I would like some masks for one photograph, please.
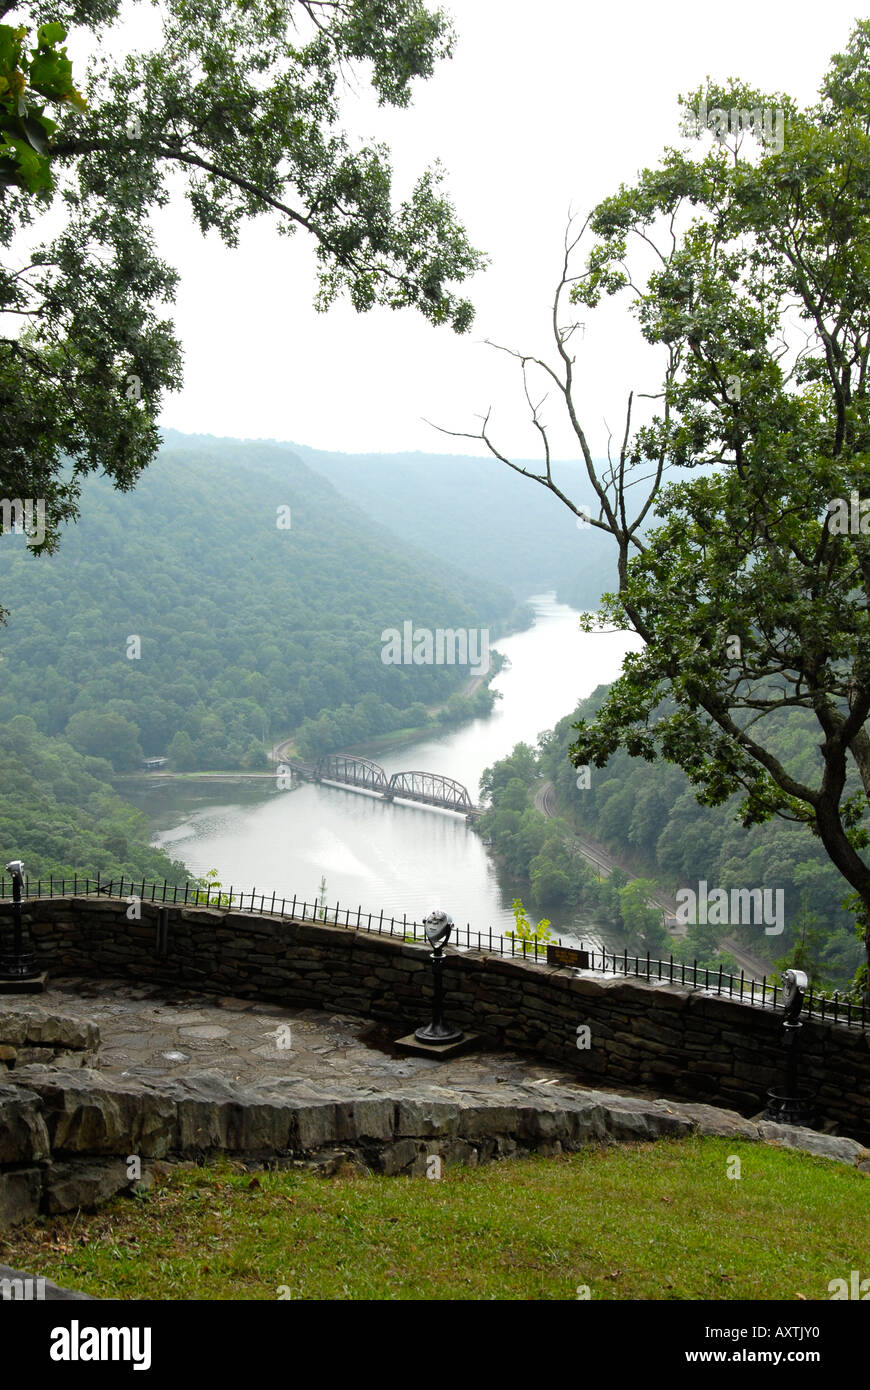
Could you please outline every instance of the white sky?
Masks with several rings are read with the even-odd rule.
[[[161,250],[182,273],[174,318],[185,352],[185,387],[166,402],[161,422],[184,431],[286,440],[342,451],[484,452],[471,441],[449,440],[424,423],[424,416],[454,429],[474,428],[476,415],[492,405],[495,434],[507,453],[533,457],[537,441],[519,404],[517,368],[483,339],[544,352],[567,210],[585,214],[596,201],[656,161],[666,144],[679,144],[677,95],[705,81],[740,77],[767,92],[786,91],[804,104],[814,99],[831,54],[844,48],[857,16],[853,0],[798,7],[786,0],[730,0],[725,4],[635,0],[590,5],[578,0],[445,0],[460,35],[455,56],[418,87],[411,110],[382,112],[367,98],[347,103],[347,129],[354,136],[389,140],[401,190],[438,155],[446,166],[448,189],[473,241],[491,256],[491,266],[466,288],[478,310],[469,336],[431,327],[413,311],[356,313],[342,302],[325,315],[314,313],[314,247],[302,231],[287,241],[265,217],[247,226],[237,250],[226,249],[215,235],[203,240],[181,202],[159,216]],[[586,320],[585,336],[573,335],[583,370],[583,416],[594,454],[606,450],[605,418],[620,436],[626,392],[657,389],[659,379],[632,317],[610,306],[571,315]],[[556,454],[577,456],[567,432],[555,429]],[[556,428],[560,416],[553,401],[548,418]]]

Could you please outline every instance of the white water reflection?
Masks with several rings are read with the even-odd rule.
[[[328,904],[419,920],[434,907],[441,907],[472,930],[500,932],[514,924],[509,904],[520,888],[499,872],[480,839],[459,815],[332,786],[305,784],[289,792],[261,784],[212,787],[179,783],[151,785],[135,799],[161,828],[154,841],[199,874],[216,867],[222,884],[314,901],[322,876],[326,878]],[[617,677],[625,652],[640,645],[631,633],[580,633],[577,613],[546,594],[530,600],[537,616],[534,628],[494,643],[512,663],[493,682],[503,695],[490,717],[374,756],[387,772],[419,770],[441,773],[464,783],[476,801],[482,771],[521,741],[533,743],[599,685]],[[563,938],[601,939],[601,931],[567,913],[548,913]]]

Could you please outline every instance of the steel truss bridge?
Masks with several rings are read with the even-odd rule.
[[[388,775],[380,765],[369,759],[354,755],[337,753],[321,758],[313,765],[291,760],[288,764],[300,777],[357,788],[380,795],[387,801],[398,799],[441,808],[460,813],[471,819],[481,814],[481,808],[473,803],[466,787],[454,779],[440,774],[421,771],[404,771]]]

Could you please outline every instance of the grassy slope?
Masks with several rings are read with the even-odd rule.
[[[575,1300],[579,1285],[588,1285],[592,1299],[829,1299],[829,1282],[867,1266],[867,1177],[845,1166],[769,1146],[706,1138],[584,1150],[572,1156],[505,1161],[476,1169],[447,1168],[441,1181],[383,1176],[322,1177],[297,1171],[252,1175],[225,1161],[206,1169],[175,1169],[162,1185],[144,1198],[119,1198],[97,1215],[47,1218],[0,1241],[0,1260],[103,1297],[173,1299],[278,1299],[336,1299]],[[741,1178],[726,1176],[733,1155],[741,1160]]]

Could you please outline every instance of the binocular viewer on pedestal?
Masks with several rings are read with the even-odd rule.
[[[812,1124],[815,1117],[812,1093],[800,1087],[798,1079],[800,1044],[802,1026],[800,1016],[808,981],[806,973],[795,968],[783,972],[782,981],[784,1012],[782,1045],[786,1052],[786,1072],[784,1091],[768,1090],[768,1102],[763,1118],[785,1124],[808,1126]]]
[[[25,880],[23,861],[15,860],[6,865],[6,871],[12,876],[13,902],[13,922],[11,950],[7,949],[0,953],[0,992],[8,992],[15,989],[42,988],[45,979],[31,951],[24,948],[22,913],[22,899]]]
[[[443,1020],[443,950],[448,941],[454,924],[452,918],[442,911],[436,909],[423,920],[423,925],[426,936],[433,949],[431,956],[434,980],[433,1017],[430,1023],[416,1030],[414,1036],[419,1042],[438,1045],[460,1042],[464,1035],[461,1029],[451,1028]]]

